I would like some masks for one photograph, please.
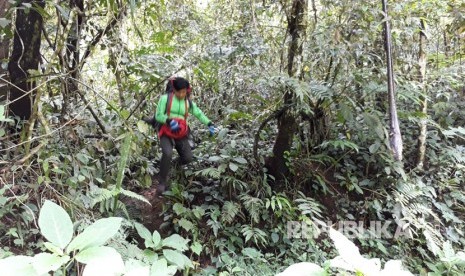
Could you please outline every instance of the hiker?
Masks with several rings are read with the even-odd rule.
[[[171,163],[173,151],[174,146],[180,156],[181,164],[187,164],[191,162],[193,158],[191,147],[188,140],[188,135],[190,130],[187,123],[187,118],[189,113],[193,115],[202,123],[209,127],[210,135],[215,134],[215,127],[211,120],[205,115],[189,97],[191,92],[191,87],[189,83],[185,78],[179,77],[168,79],[166,93],[160,97],[154,118],[145,119],[143,120],[154,126],[158,123],[159,127],[158,135],[162,152],[162,156],[160,164],[159,179],[159,184],[157,190],[157,194],[163,193],[168,187],[168,179]]]

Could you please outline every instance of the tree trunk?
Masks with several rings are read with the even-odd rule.
[[[318,20],[317,14],[317,10],[315,0],[312,0],[312,11],[313,9],[314,23],[316,27]]]
[[[288,50],[288,55],[287,70],[290,77],[300,76],[303,42],[305,37],[307,20],[307,0],[294,0],[288,20],[287,34],[290,38]],[[291,113],[289,108],[278,117],[278,134],[273,149],[273,156],[268,159],[266,166],[275,178],[276,182],[282,182],[289,174],[289,170],[286,162],[285,153],[290,151],[296,129],[296,117]],[[292,106],[293,102],[293,91],[287,90],[284,96],[284,106]]]
[[[69,2],[70,10],[74,9],[80,12],[76,12],[76,20],[72,20],[70,31],[67,38],[66,49],[66,54],[64,58],[62,66],[63,66],[67,73],[67,77],[63,85],[62,93],[63,97],[63,103],[61,115],[64,116],[67,112],[68,107],[72,99],[79,100],[78,89],[80,59],[80,45],[81,31],[83,22],[84,6],[83,0],[70,0]],[[66,30],[66,25],[62,27]],[[62,22],[70,22],[65,20]]]
[[[43,23],[43,17],[33,8],[27,9],[17,9],[15,24],[15,28],[12,52],[8,66],[11,81],[13,85],[10,91],[10,104],[9,108],[12,113],[21,119],[25,120],[30,118],[34,99],[34,95],[35,81],[29,79],[30,74],[30,70],[38,70],[40,58],[41,31]],[[45,7],[45,0],[26,0],[21,3],[28,3],[33,6],[37,5],[43,8]]]
[[[427,39],[425,34],[426,28],[425,20],[421,19],[420,33],[419,50],[419,61],[418,59],[419,67],[419,81],[421,85],[422,89],[421,106],[421,112],[423,117],[420,122],[420,134],[418,138],[418,145],[417,168],[423,170],[425,158],[426,150],[427,124],[427,110],[428,104],[426,86],[426,64],[427,64],[425,48]]]
[[[117,54],[115,53],[113,49],[110,48],[108,49],[109,53],[109,64],[112,68],[114,74],[118,90],[120,105],[123,109],[125,106],[125,99],[121,74],[121,71],[119,67]]]
[[[403,147],[402,140],[397,113],[394,80],[393,66],[393,62],[391,48],[391,41],[390,26],[388,17],[387,6],[387,0],[382,0],[382,5],[385,18],[384,19],[384,24],[385,46],[387,65],[388,90],[389,106],[390,128],[389,136],[391,150],[394,156],[394,160],[401,161],[402,159],[402,155]]]
[[[0,66],[0,102],[1,102],[7,99],[7,95],[9,90],[9,86],[8,83],[9,79],[8,74],[8,70],[3,68],[4,67]],[[10,39],[6,36],[4,36],[0,41],[0,61],[4,61],[8,59],[9,55],[9,47]],[[5,18],[7,14],[7,12],[10,6],[10,2],[3,0],[5,1],[0,1],[0,18]]]
[[[447,28],[444,30],[443,31],[444,49],[444,53],[446,61],[450,56],[451,48],[449,39],[448,38],[448,32]]]

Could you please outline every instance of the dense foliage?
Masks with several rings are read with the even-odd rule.
[[[464,192],[465,156],[463,31],[465,2],[461,0],[390,1],[389,18],[392,29],[397,105],[404,147],[403,161],[394,160],[389,144],[389,124],[381,1],[308,0],[306,34],[303,40],[299,75],[290,76],[286,68],[289,37],[287,28],[294,1],[208,1],[180,0],[158,1],[83,1],[45,1],[45,9],[30,3],[12,5],[0,20],[1,40],[13,39],[15,14],[19,10],[36,11],[44,18],[40,68],[28,72],[38,88],[35,100],[38,107],[29,120],[20,120],[8,113],[9,97],[0,98],[0,268],[8,258],[30,274],[55,271],[56,275],[96,275],[95,263],[116,262],[113,272],[173,275],[177,272],[186,275],[274,275],[294,263],[309,262],[320,265],[324,273],[334,274],[342,268],[329,264],[341,255],[340,238],[330,239],[328,227],[339,228],[359,249],[365,260],[379,259],[385,269],[397,259],[415,275],[461,275],[465,274]],[[216,136],[210,137],[206,128],[193,118],[189,119],[197,141],[194,163],[173,168],[171,190],[162,198],[148,198],[146,191],[157,184],[158,162],[161,155],[156,132],[140,119],[152,113],[170,75],[185,76],[193,85],[193,99],[221,130]],[[270,156],[280,126],[277,119],[284,109],[295,119],[296,128],[291,148],[283,154],[290,173],[284,181],[277,181],[265,165]],[[427,127],[425,160],[422,166],[418,165],[420,128],[423,123]],[[426,54],[426,76],[421,77],[419,54],[421,46]],[[352,263],[344,268],[360,275],[367,272]],[[326,231],[304,233],[303,225]],[[426,33],[426,45],[420,46],[420,32]],[[59,228],[49,225],[55,219]]]

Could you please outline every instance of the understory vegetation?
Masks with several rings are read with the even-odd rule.
[[[465,82],[463,1],[391,1],[389,18],[392,30],[397,111],[403,145],[403,160],[395,160],[389,141],[391,136],[381,1],[221,1],[101,1],[46,1],[44,7],[30,1],[9,7],[0,20],[2,40],[13,40],[16,11],[36,11],[43,19],[39,69],[28,71],[28,81],[35,84],[31,117],[23,120],[11,113],[11,97],[0,97],[0,267],[16,275],[115,275],[276,275],[295,263],[307,262],[319,265],[312,275],[376,275],[382,268],[401,265],[415,275],[463,275],[465,271],[465,190]],[[147,192],[156,187],[161,152],[156,131],[140,119],[152,115],[169,76],[185,76],[193,86],[193,99],[220,131],[211,137],[206,126],[189,116],[189,122],[195,138],[194,162],[180,166],[173,160],[170,190],[161,197],[149,197]],[[297,72],[289,73],[290,23],[295,16],[292,7],[298,2],[306,4],[302,49],[294,63]],[[286,129],[281,116],[292,118],[291,143],[284,151],[286,176],[281,178],[270,164],[280,131]],[[421,127],[426,126],[424,157],[420,155]],[[377,257],[375,274],[366,267]],[[421,73],[421,51],[427,71]],[[357,259],[346,259],[356,252],[364,256]],[[79,15],[77,2],[81,3],[85,18]],[[7,69],[9,60],[6,56],[2,66]],[[343,257],[345,266],[334,264]],[[345,239],[330,229],[340,230]],[[420,44],[421,32],[427,36]]]

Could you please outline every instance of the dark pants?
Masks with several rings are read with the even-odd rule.
[[[175,147],[180,157],[181,164],[187,164],[191,162],[193,158],[191,148],[188,142],[188,137],[186,136],[185,138],[177,140],[172,139],[166,136],[162,136],[160,139],[160,143],[162,151],[162,156],[160,164],[160,169],[159,178],[160,184],[168,186],[168,180],[169,172],[171,168],[171,163],[173,152],[173,146]]]

